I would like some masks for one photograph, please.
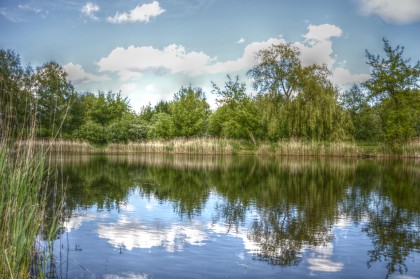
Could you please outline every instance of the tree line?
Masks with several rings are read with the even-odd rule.
[[[393,48],[387,40],[383,39],[385,57],[366,52],[366,59],[371,71],[370,79],[345,91],[333,85],[330,79],[331,73],[325,65],[303,65],[297,48],[289,44],[274,45],[256,53],[259,63],[246,73],[253,81],[255,95],[249,95],[245,84],[237,77],[228,76],[223,86],[212,83],[212,93],[217,95],[218,108],[212,111],[201,88],[191,86],[182,88],[174,94],[172,100],[142,107],[139,113],[134,112],[128,99],[115,92],[81,93],[75,90],[62,66],[54,62],[49,62],[35,69],[21,64],[20,56],[11,50],[0,50],[0,128],[8,125],[13,127],[12,138],[25,137],[31,130],[29,126],[36,122],[36,137],[40,139],[61,138],[69,140],[81,140],[96,144],[119,143],[150,140],[168,140],[179,137],[185,138],[206,136],[247,140],[256,144],[258,140],[271,141],[296,139],[307,141],[342,141],[353,140],[388,144],[392,147],[420,137],[420,62],[413,64],[403,57],[404,47]],[[0,136],[5,137],[0,130]]]

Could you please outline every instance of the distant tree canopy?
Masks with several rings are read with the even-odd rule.
[[[212,112],[202,88],[181,87],[171,101],[161,101],[154,106],[144,106],[138,114],[132,110],[128,99],[115,92],[80,93],[75,90],[62,66],[54,62],[49,62],[35,69],[21,64],[19,55],[10,50],[0,50],[0,137],[24,137],[30,130],[30,125],[37,125],[37,138],[62,138],[72,140],[82,140],[97,144],[152,140],[167,140],[178,137],[186,138],[207,136],[239,139],[250,141],[256,144],[258,140],[271,141],[297,139],[308,141],[326,141],[349,140],[381,142],[391,146],[397,146],[420,136],[420,61],[413,64],[403,57],[404,47],[392,48],[389,42],[384,38],[384,57],[366,52],[367,63],[371,69],[371,78],[364,83],[356,84],[349,90],[343,91],[333,85],[330,79],[331,73],[325,65],[303,65],[297,48],[288,44],[273,45],[256,53],[258,63],[247,72],[252,81],[255,94],[249,96],[245,83],[228,75],[223,88],[212,82],[212,93],[216,95],[218,107]],[[4,135],[5,126],[14,128]]]

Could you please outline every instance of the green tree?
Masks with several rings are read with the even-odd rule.
[[[299,138],[307,140],[332,140],[348,138],[347,129],[348,117],[338,104],[338,92],[329,79],[330,72],[325,65],[316,65],[302,66],[299,50],[295,47],[285,44],[272,46],[257,53],[259,63],[247,73],[254,79],[254,88],[259,91],[256,99],[261,125],[266,132],[267,138],[274,140],[282,138]]]
[[[367,63],[371,68],[371,78],[363,84],[369,91],[369,98],[374,102],[380,104],[380,112],[385,141],[389,145],[394,146],[405,142],[410,139],[419,135],[418,127],[420,114],[420,96],[419,92],[420,80],[420,61],[417,61],[414,65],[410,65],[410,59],[403,59],[404,47],[397,46],[393,49],[388,40],[383,39],[384,46],[385,58],[372,54],[366,50]]]
[[[133,114],[125,114],[122,118],[116,121],[111,123],[107,128],[107,141],[115,143],[125,143],[144,140],[147,138],[148,127],[149,127],[147,123],[143,120],[137,116]]]
[[[355,140],[369,142],[377,142],[381,140],[383,136],[379,107],[378,105],[370,105],[368,101],[368,92],[362,86],[354,84],[349,90],[344,91],[341,97],[341,106],[349,113],[353,127],[348,131],[353,135]]]
[[[175,128],[175,136],[185,137],[200,136],[204,135],[206,130],[207,121],[209,113],[209,106],[206,100],[205,95],[201,88],[192,88],[191,86],[187,88],[182,88],[174,95],[174,99],[170,106],[170,111]]]
[[[174,138],[175,134],[175,128],[173,120],[171,116],[171,115],[164,113],[158,113],[153,116],[151,123],[152,122],[148,130],[148,138],[151,139],[159,139],[168,140]]]
[[[234,81],[228,74],[227,76],[228,80],[225,84],[224,89],[220,89],[215,83],[212,83],[213,88],[212,92],[218,96],[217,103],[219,104],[219,108],[211,115],[209,127],[210,133],[215,136],[219,136],[243,139],[250,138],[256,145],[255,132],[256,130],[258,134],[258,112],[254,101],[246,93],[246,85],[239,82],[239,78],[237,75]]]
[[[99,92],[97,97],[92,94],[86,95],[85,100],[85,106],[87,111],[86,115],[86,119],[92,121],[102,127],[102,134],[101,139],[96,139],[95,142],[104,144],[108,142],[107,128],[111,123],[120,121],[124,115],[131,113],[130,108],[129,102],[127,98],[123,98],[120,93],[114,93],[111,91],[106,94],[103,92]]]
[[[303,68],[299,77],[298,91],[296,96],[291,103],[291,109],[288,113],[288,117],[283,118],[289,121],[282,126],[287,127],[286,132],[293,137],[309,140],[341,140],[349,138],[348,133],[349,128],[347,126],[350,118],[338,103],[338,92],[329,79],[330,72],[325,65],[311,65]]]
[[[297,88],[299,83],[298,78],[302,68],[301,62],[299,58],[300,53],[297,47],[292,46],[289,44],[281,44],[277,45],[273,45],[266,49],[259,51],[256,55],[260,62],[247,73],[254,79],[254,88],[261,93],[277,96],[286,101],[291,100],[295,91]]]
[[[33,71],[31,67],[25,67],[21,64],[20,57],[13,51],[0,49],[0,138],[6,137],[5,133],[8,132],[8,136],[12,138],[20,134],[19,137],[26,136],[21,133],[28,131],[33,122],[33,120],[35,105],[34,99],[31,91],[32,87],[32,77]],[[13,129],[8,129],[8,127],[13,127]]]
[[[37,101],[37,119],[40,125],[39,136],[49,138],[58,136],[61,131],[70,107],[70,101],[75,92],[73,86],[67,79],[67,73],[60,65],[55,62],[49,62],[38,68],[37,69],[34,75],[35,89],[35,94]]]
[[[89,119],[86,122],[81,125],[77,131],[74,136],[78,139],[84,140],[94,144],[103,144],[103,127],[97,123]]]

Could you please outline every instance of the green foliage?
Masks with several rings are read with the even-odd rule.
[[[371,78],[362,85],[369,90],[369,98],[380,107],[380,115],[384,134],[383,137],[386,143],[392,146],[399,145],[419,135],[418,127],[420,106],[419,107],[420,99],[419,87],[420,81],[420,60],[412,66],[409,64],[411,60],[403,58],[404,47],[398,46],[394,49],[387,40],[383,38],[384,46],[385,58],[381,58],[379,55],[375,56],[368,51],[366,51],[367,64],[371,67]]]
[[[91,93],[85,93],[75,100],[77,105],[72,109],[79,112],[81,117],[72,120],[74,122],[78,121],[79,123],[83,121],[83,123],[75,133],[79,139],[83,139],[95,144],[105,144],[109,141],[114,142],[128,142],[139,136],[136,130],[135,116],[131,113],[129,103],[127,98],[122,98],[120,93],[114,93],[110,91],[106,94],[103,92],[99,92],[97,96]]]
[[[265,131],[266,138],[273,140],[296,138],[308,140],[339,140],[348,139],[348,117],[338,104],[338,93],[328,78],[330,73],[326,66],[312,65],[303,67],[300,59],[298,49],[289,45],[279,44],[260,51],[256,54],[261,62],[247,73],[254,79],[254,86],[259,92],[257,99],[257,106],[260,113],[259,117],[261,125]]]
[[[0,50],[0,128],[8,124],[17,128],[9,131],[15,137],[27,135],[35,117],[38,123],[37,136],[43,138],[83,139],[95,144],[124,143],[149,139],[171,139],[175,137],[198,137],[207,135],[251,141],[256,145],[256,140],[340,141],[354,139],[367,142],[384,142],[393,148],[420,136],[420,61],[413,65],[403,58],[404,47],[392,48],[388,41],[384,39],[385,59],[366,51],[367,63],[372,68],[371,79],[344,92],[338,102],[339,89],[333,86],[330,80],[330,72],[325,65],[315,65],[303,66],[298,48],[287,44],[273,45],[255,54],[259,63],[248,71],[257,92],[255,98],[247,94],[245,84],[240,82],[238,76],[234,79],[228,75],[223,89],[213,83],[212,93],[217,95],[218,108],[211,113],[203,89],[191,87],[181,88],[170,101],[161,101],[154,106],[149,105],[142,108],[138,116],[131,109],[128,99],[114,92],[82,93],[75,92],[63,68],[55,62],[48,62],[34,71],[29,67],[23,67],[17,54],[12,51]],[[5,132],[0,129],[0,137]]]
[[[181,88],[174,96],[174,100],[170,105],[169,109],[175,128],[175,136],[182,137],[191,137],[204,135],[206,130],[207,120],[209,113],[209,106],[206,101],[205,95],[201,88],[192,88],[191,86],[187,88]]]
[[[238,75],[233,81],[229,75],[227,75],[228,80],[225,84],[225,88],[221,89],[213,82],[213,90],[212,92],[218,96],[217,100],[219,107],[210,117],[209,131],[211,135],[215,136],[239,139],[251,139],[255,144],[255,130],[258,134],[258,121],[257,117],[258,113],[255,103],[246,93],[246,87],[244,83],[240,83]]]
[[[257,52],[257,57],[260,61],[260,63],[253,67],[248,73],[254,80],[254,88],[260,93],[272,95],[272,97],[277,96],[284,100],[288,101],[292,98],[294,93],[297,88],[299,83],[298,79],[302,68],[300,59],[299,58],[300,53],[297,48],[288,44],[278,44]]]
[[[39,136],[43,138],[54,138],[61,131],[70,107],[70,98],[75,94],[74,89],[70,82],[67,79],[67,74],[61,66],[55,62],[49,62],[38,68],[37,69],[34,75],[34,82],[35,92],[37,99],[37,119],[40,126],[39,132]]]
[[[37,235],[40,232],[43,215],[43,204],[39,205],[39,201],[44,172],[44,158],[26,152],[21,152],[14,158],[9,153],[12,146],[1,145],[0,150],[0,220],[1,224],[0,229],[0,271],[0,277],[5,278],[27,278],[30,273],[31,263],[35,258],[35,247]]]
[[[7,137],[15,138],[18,137],[27,137],[32,121],[35,104],[35,99],[31,92],[32,77],[33,71],[31,67],[23,67],[21,64],[20,57],[13,50],[4,50],[0,49],[0,138]],[[12,130],[8,130],[9,135],[5,135],[6,127],[8,126],[16,128]]]
[[[110,124],[107,129],[107,138],[109,142],[114,143],[125,143],[143,140],[146,140],[147,136],[148,128],[148,124],[144,121],[133,115],[128,114],[120,119]]]
[[[102,126],[95,122],[91,120],[87,120],[85,123],[80,126],[79,130],[75,133],[75,137],[78,139],[87,141],[94,144],[103,144],[106,140],[104,137],[104,130]]]
[[[92,101],[91,107],[88,110],[87,114],[89,118],[104,127],[113,121],[120,119],[124,114],[130,112],[130,107],[129,102],[127,98],[122,98],[120,93],[114,93],[111,91],[106,94],[100,91],[97,96]]]
[[[169,114],[163,113],[158,113],[153,116],[151,123],[152,123],[148,131],[148,138],[151,139],[159,139],[168,140],[174,138],[175,134],[175,126],[171,116]]]

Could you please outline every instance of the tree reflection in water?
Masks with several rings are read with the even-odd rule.
[[[369,257],[368,268],[379,261],[385,261],[388,276],[396,272],[405,273],[407,268],[405,263],[410,254],[419,252],[420,246],[420,187],[420,172],[417,161],[404,161],[392,162],[364,160],[289,158],[231,157],[197,156],[193,157],[170,155],[133,155],[127,156],[98,156],[78,158],[67,158],[62,164],[61,180],[67,181],[65,200],[67,221],[74,210],[95,206],[100,210],[118,209],[135,190],[145,197],[153,197],[162,202],[170,202],[178,215],[192,219],[201,214],[211,194],[215,193],[220,197],[214,207],[212,222],[224,224],[225,233],[239,232],[242,227],[246,229],[248,240],[257,244],[258,248],[254,253],[254,258],[272,265],[297,266],[302,260],[302,252],[308,247],[319,247],[331,245],[334,237],[332,229],[339,219],[351,220],[356,224],[362,224],[362,230],[372,240],[372,249],[367,252]]]

